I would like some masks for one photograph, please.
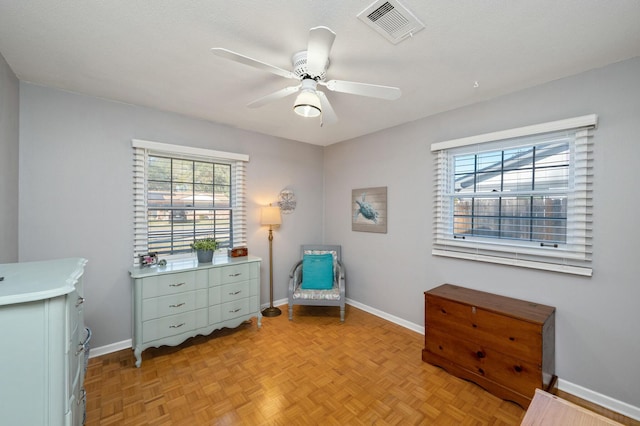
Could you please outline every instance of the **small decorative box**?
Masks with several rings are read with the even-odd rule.
[[[245,247],[235,247],[228,250],[228,256],[231,257],[243,257],[248,255],[248,249]]]

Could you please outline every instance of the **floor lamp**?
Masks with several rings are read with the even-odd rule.
[[[282,311],[278,308],[273,306],[273,268],[272,247],[273,235],[272,231],[274,225],[279,225],[282,223],[280,209],[279,207],[270,206],[261,208],[261,226],[269,226],[269,233],[268,237],[269,243],[269,275],[270,297],[270,306],[262,311],[262,315],[266,317],[272,317],[279,316]]]

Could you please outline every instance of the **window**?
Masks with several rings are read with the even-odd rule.
[[[135,211],[134,264],[140,254],[155,252],[164,257],[192,252],[190,246],[196,238],[215,237],[221,248],[246,245],[246,228],[244,174],[248,156],[138,140],[134,140],[134,189]]]
[[[431,148],[436,154],[436,186],[433,254],[438,255],[528,267],[591,276],[591,235],[592,221],[591,182],[592,178],[590,129],[596,126],[597,116],[591,115],[582,117],[433,144]]]

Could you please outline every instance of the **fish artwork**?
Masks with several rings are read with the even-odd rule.
[[[378,218],[379,214],[376,210],[369,202],[365,201],[366,194],[364,191],[361,196],[361,200],[354,200],[358,206],[355,212],[354,217],[354,222],[360,214],[366,219],[372,221],[377,224],[378,222]]]

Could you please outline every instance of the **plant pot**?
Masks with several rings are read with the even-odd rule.
[[[213,256],[214,252],[213,250],[197,250],[197,255],[198,263],[212,263]]]

